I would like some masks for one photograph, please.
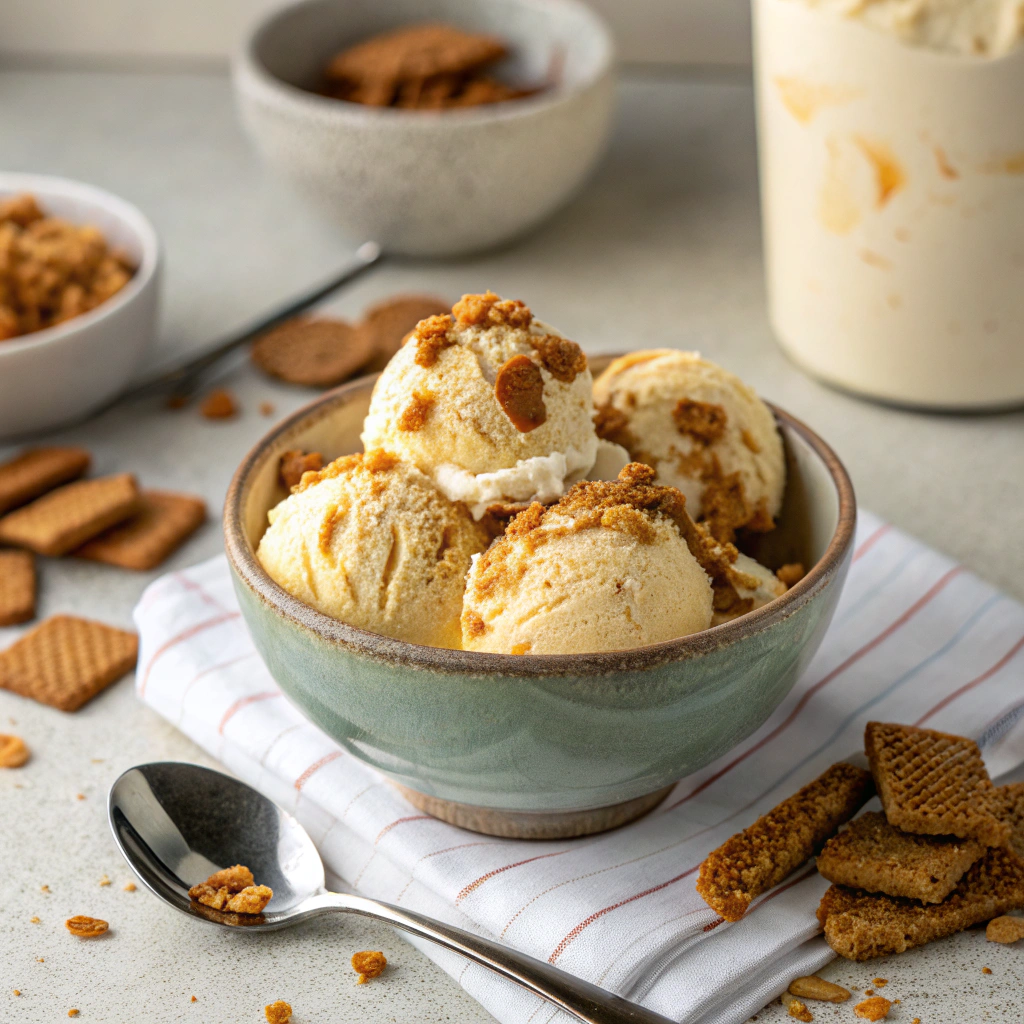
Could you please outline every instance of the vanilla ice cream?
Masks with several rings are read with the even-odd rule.
[[[737,529],[770,530],[781,508],[785,482],[785,463],[782,442],[771,411],[754,391],[732,374],[695,353],[672,350],[650,350],[630,354],[612,362],[594,384],[594,396],[598,409],[598,429],[603,437],[622,444],[634,459],[656,469],[658,483],[676,487],[686,496],[687,510],[695,519],[704,520],[716,538],[729,542]]]
[[[340,458],[318,472],[305,474],[301,483],[267,515],[270,523],[256,554],[269,575],[290,594],[319,611],[357,627],[397,639],[425,645],[454,648],[461,647],[460,617],[465,579],[472,557],[485,549],[490,538],[463,505],[449,501],[423,473],[389,453],[379,450]]]
[[[894,36],[906,43],[938,51],[964,55],[987,56],[1000,56],[1015,48],[1024,37],[1024,0],[791,0],[847,18],[856,20],[871,28]]]
[[[531,501],[550,502],[560,497],[569,483],[583,478],[594,465],[599,444],[593,427],[592,378],[581,348],[535,318],[524,304],[489,294],[464,296],[449,315],[424,319],[384,370],[376,384],[362,435],[364,447],[391,450],[429,476],[450,500],[464,502],[478,520],[491,504]]]
[[[513,519],[507,532],[474,561],[468,577],[462,618],[463,642],[465,649],[510,654],[564,654],[626,649],[665,641],[705,629],[711,624],[713,599],[711,580],[689,546],[679,522],[686,519],[684,500],[676,489],[653,486],[654,472],[648,467],[632,464],[622,471],[617,482],[579,482],[555,505],[546,509],[536,503]]]
[[[796,362],[823,380],[855,392],[902,404],[943,409],[995,408],[1024,401],[1024,289],[1020,288],[1024,262],[1024,0],[757,0],[753,3],[761,199],[769,312],[778,341]]]

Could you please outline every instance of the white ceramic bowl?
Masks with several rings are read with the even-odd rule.
[[[127,252],[138,268],[130,282],[110,299],[93,310],[58,325],[0,343],[0,440],[33,433],[76,421],[120,392],[132,377],[155,334],[160,263],[157,233],[137,208],[102,189],[58,177],[0,172],[0,198],[23,192],[34,193],[45,213],[79,224],[89,223],[101,229],[109,245]]]
[[[613,101],[613,47],[605,24],[578,0],[299,0],[271,12],[253,28],[234,60],[234,82],[244,124],[263,157],[353,240],[373,239],[392,252],[416,255],[453,255],[488,248],[527,231],[571,197],[600,157],[608,137]],[[313,94],[324,68],[335,52],[382,31],[429,20],[496,35],[511,47],[509,74],[521,82],[544,81],[553,61],[563,65],[558,84],[533,97],[475,108],[432,112],[366,107]]]

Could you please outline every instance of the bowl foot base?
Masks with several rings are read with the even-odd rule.
[[[505,838],[528,839],[562,839],[594,834],[619,827],[635,820],[656,807],[673,788],[674,784],[649,794],[616,804],[579,811],[562,811],[540,812],[505,810],[460,803],[424,794],[395,783],[404,796],[418,809],[432,816],[467,830]]]

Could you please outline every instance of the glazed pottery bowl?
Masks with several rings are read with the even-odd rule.
[[[358,629],[313,610],[273,583],[254,555],[272,507],[286,495],[277,480],[279,456],[288,449],[316,450],[331,459],[357,450],[374,378],[364,378],[326,393],[276,426],[248,454],[232,481],[225,507],[226,546],[241,609],[260,654],[285,693],[316,724],[352,754],[398,783],[417,807],[464,827],[493,834],[552,838],[586,833],[620,825],[654,806],[675,782],[719,757],[758,728],[783,699],[813,656],[832,617],[852,554],[856,499],[839,459],[810,429],[780,410],[774,410],[786,447],[789,480],[780,525],[754,554],[772,567],[796,560],[812,567],[783,597],[736,620],[687,637],[637,649],[587,655],[513,656],[440,649],[407,643]],[[592,360],[598,370],[611,358]]]
[[[121,290],[93,310],[46,329],[0,342],[0,440],[24,435],[75,422],[119,393],[127,385],[152,343],[155,334],[161,262],[157,235],[148,220],[137,208],[109,192],[76,181],[43,175],[0,172],[0,199],[26,192],[35,195],[44,213],[78,224],[92,224],[101,230],[111,248],[124,250],[137,268],[133,277]]]
[[[600,157],[607,139],[612,114],[613,47],[604,23],[579,0],[298,0],[270,12],[252,29],[233,61],[233,81],[243,124],[262,157],[350,239],[378,241],[387,251],[417,255],[454,255],[490,247],[530,230],[571,197]],[[440,22],[496,36],[508,45],[511,54],[495,73],[515,83],[553,83],[537,95],[513,101],[457,110],[429,111],[371,107],[315,94],[331,56],[348,46],[393,28],[424,22]]]

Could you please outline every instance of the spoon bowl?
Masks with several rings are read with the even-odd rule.
[[[256,931],[278,930],[327,913],[349,913],[371,918],[435,942],[528,989],[587,1024],[669,1024],[669,1019],[504,945],[400,907],[354,895],[327,892],[323,864],[309,836],[297,820],[247,784],[202,766],[177,762],[154,762],[129,769],[114,782],[108,798],[108,816],[116,844],[143,885],[177,911],[204,922]],[[189,899],[188,890],[214,872],[238,863],[250,868],[258,884],[270,886],[274,893],[263,913],[256,915],[220,912]]]

